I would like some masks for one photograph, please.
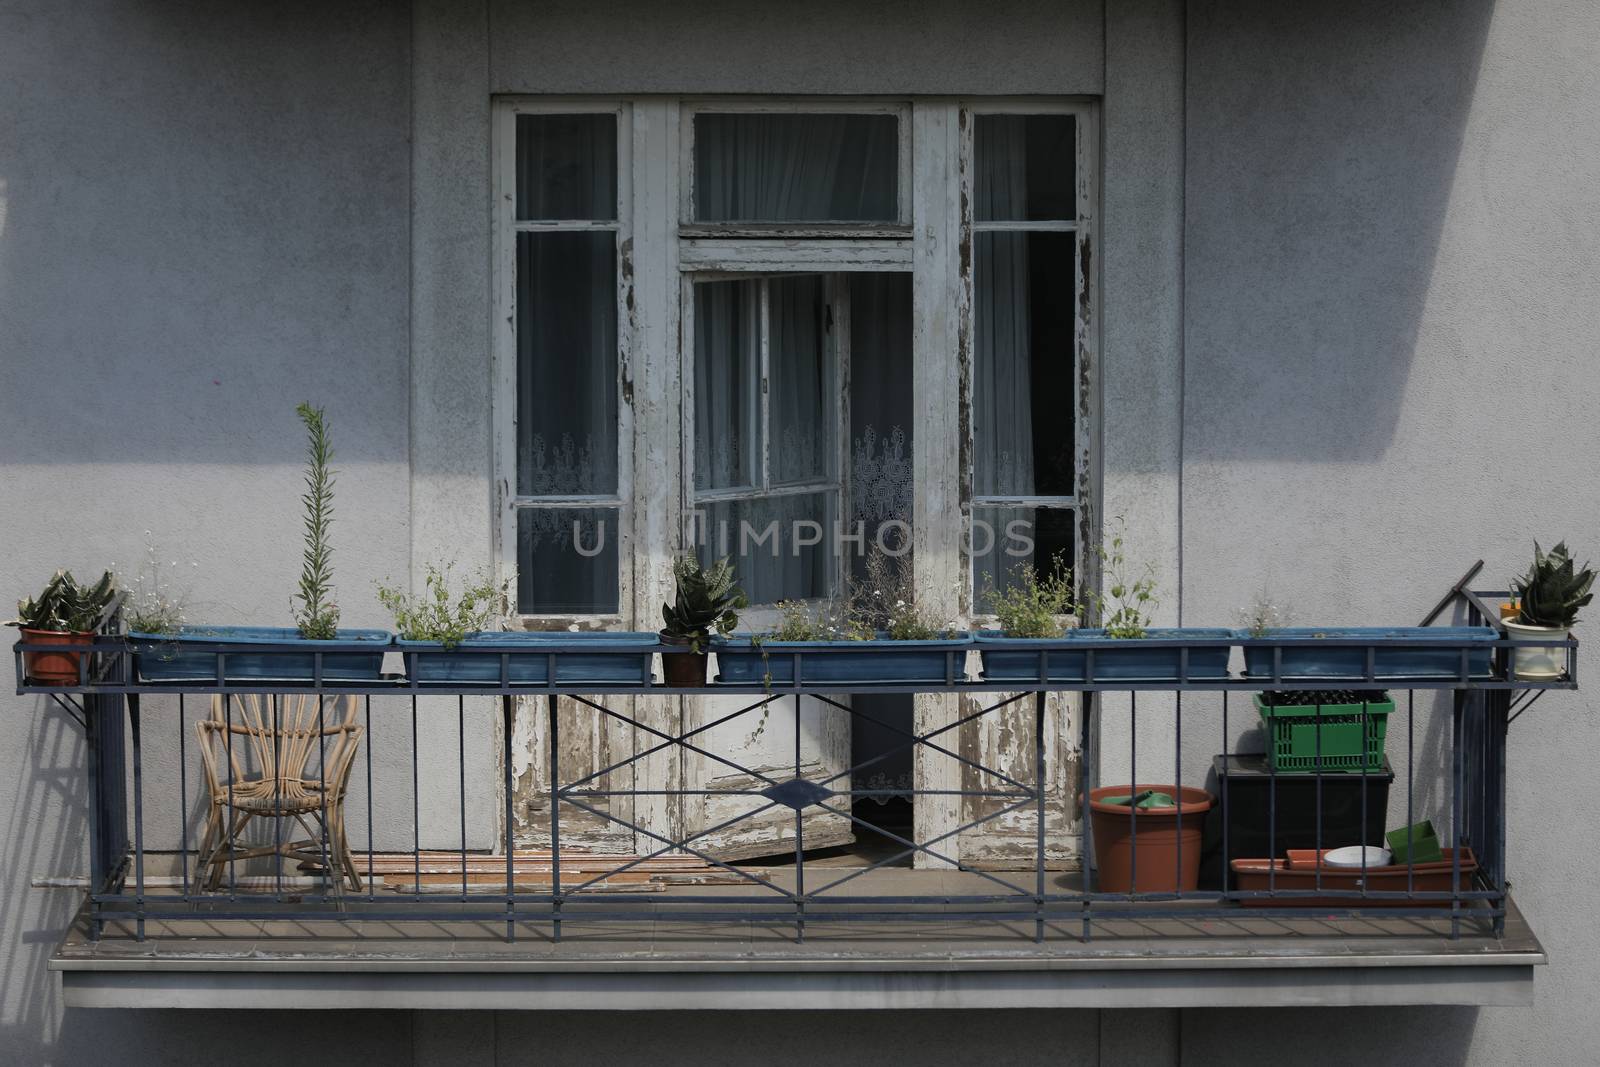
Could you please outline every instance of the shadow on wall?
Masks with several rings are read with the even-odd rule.
[[[1185,261],[1186,460],[1255,459],[1321,462],[1377,460],[1395,435],[1495,0],[1439,4],[1392,4],[1379,0],[1284,4],[1273,0],[1201,0],[1188,6]]]
[[[1260,1042],[1294,1034],[1291,1059],[1298,1067],[1341,1066],[1352,1064],[1461,1064],[1469,1062],[1479,1009],[1467,1007],[1396,1007],[1392,1008],[1298,1009],[1187,1009],[1182,1012],[1181,1041],[1184,1063],[1233,1063],[1243,1058],[1245,1048],[1267,1051]]]
[[[282,464],[296,462],[304,447],[291,410],[303,398],[326,406],[338,429],[342,461],[405,462],[408,436],[409,135],[406,7],[373,0],[240,6],[104,0],[76,5],[3,5],[0,15],[0,274],[0,351],[7,381],[0,393],[0,463]]]

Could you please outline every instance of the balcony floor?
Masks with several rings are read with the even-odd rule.
[[[731,910],[749,906],[754,886],[698,886],[613,896],[570,907],[650,913],[647,920],[625,923],[566,918],[557,943],[547,922],[519,924],[517,941],[505,942],[505,923],[476,915],[456,921],[392,921],[357,918],[368,905],[352,901],[349,921],[208,919],[201,904],[191,916],[147,920],[146,941],[134,941],[131,921],[113,920],[96,943],[81,916],[51,958],[69,1004],[82,1007],[611,1009],[942,1008],[1422,1004],[1520,1005],[1532,1002],[1533,968],[1546,960],[1541,946],[1514,903],[1509,903],[1505,936],[1496,938],[1486,920],[1463,920],[1460,939],[1450,940],[1448,918],[1138,918],[1097,918],[1087,943],[1077,920],[1050,920],[1044,943],[1035,943],[1032,920],[914,922],[809,920],[802,943],[792,922],[675,920],[661,917],[673,895],[728,896]],[[841,890],[860,897],[993,893],[994,884],[964,872],[891,869],[866,873]],[[969,912],[970,905],[920,905],[916,910]],[[792,886],[793,872],[774,868],[773,883]],[[1069,888],[1077,876],[1052,873],[1056,887]]]

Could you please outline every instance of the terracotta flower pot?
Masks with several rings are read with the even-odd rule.
[[[693,688],[706,686],[708,655],[687,650],[692,647],[689,639],[661,632],[660,639],[663,645],[682,648],[687,651],[662,651],[661,656],[665,684],[671,687]]]
[[[79,683],[81,651],[45,651],[41,652],[24,652],[24,673],[32,683],[40,685],[69,686]],[[24,627],[20,631],[22,643],[28,644],[57,645],[80,649],[89,647],[95,634],[89,632],[66,632],[31,629]]]
[[[1157,893],[1197,889],[1204,819],[1214,799],[1202,789],[1158,784],[1103,786],[1090,791],[1091,825],[1099,891],[1114,893]],[[1105,803],[1105,798],[1136,795],[1150,789],[1179,798],[1177,807],[1147,808]]]

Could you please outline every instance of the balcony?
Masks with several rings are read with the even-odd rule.
[[[942,681],[827,682],[826,651],[797,653],[780,679],[689,688],[565,681],[567,658],[593,653],[578,636],[542,649],[544,681],[519,680],[511,652],[479,649],[478,681],[422,682],[415,652],[404,653],[399,677],[336,679],[318,652],[303,681],[252,681],[229,670],[230,645],[201,643],[184,651],[213,659],[209,680],[153,680],[112,619],[82,661],[77,684],[18,687],[49,699],[86,731],[91,852],[87,896],[52,960],[70,1004],[85,1006],[496,1008],[1048,1007],[1528,1003],[1543,949],[1509,894],[1504,811],[1508,726],[1548,690],[1575,688],[1576,641],[1565,641],[1567,671],[1558,678],[1521,680],[1506,665],[1517,642],[1409,635],[1329,637],[1176,636],[1139,643],[1174,667],[1140,676],[1115,666],[1129,643],[1081,638],[1037,643],[1035,675],[986,677],[964,648],[942,651]],[[613,788],[609,773],[692,752],[716,762],[705,727],[669,729],[641,710],[653,698],[714,694],[741,700],[721,721],[751,721],[804,696],[861,722],[873,714],[845,698],[865,690],[964,697],[963,710],[901,732],[898,747],[955,766],[954,788],[913,793],[988,805],[985,816],[921,837],[863,813],[865,765],[824,781],[803,774],[798,725],[790,772],[728,764],[755,784],[735,792],[688,780],[671,789]],[[624,723],[638,740],[599,772],[565,777],[551,756],[539,850],[527,847],[510,744],[519,716],[543,717],[550,753],[561,751],[558,697],[588,716]],[[729,860],[706,847],[707,831],[674,834],[640,813],[666,793],[742,802],[731,822],[776,814],[785,827],[765,858]],[[1081,770],[1072,785],[1074,830],[1064,839],[1044,814],[1046,704],[1070,693]],[[1288,750],[1236,751],[1240,715],[1263,723],[1307,692],[1313,767],[1292,769]],[[1335,869],[1322,851],[1430,820],[1441,856]],[[963,863],[951,844],[996,812],[1033,822],[1033,849],[1012,863]],[[997,761],[956,742],[966,728],[1006,709],[1032,708],[1033,732]],[[1127,767],[1127,850],[1101,853],[1097,768]],[[474,751],[499,751],[497,841],[477,841],[468,824],[482,815]],[[579,817],[616,824],[642,846],[625,855],[576,850],[567,841]],[[871,848],[808,849],[805,820],[821,812],[849,824]],[[1370,742],[1379,715],[1378,747],[1335,769],[1334,728],[1357,729]],[[1294,675],[1295,656],[1312,648],[1353,666],[1344,674]],[[1330,690],[1358,690],[1360,711],[1323,705]],[[1427,650],[1429,668],[1407,675],[1405,653]],[[1162,848],[1175,852],[1172,874],[1149,873]],[[1209,811],[1190,814],[1188,790],[1205,790]],[[253,810],[252,833],[220,828]],[[1469,623],[1480,624],[1483,600],[1467,593]],[[288,642],[256,650],[269,656],[304,653]],[[1247,826],[1264,827],[1266,847],[1242,839]]]

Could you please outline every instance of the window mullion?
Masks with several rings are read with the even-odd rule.
[[[762,278],[759,285],[759,384],[760,394],[759,413],[760,467],[758,484],[763,491],[770,490],[770,430],[769,426],[770,406],[770,284],[768,279]]]

